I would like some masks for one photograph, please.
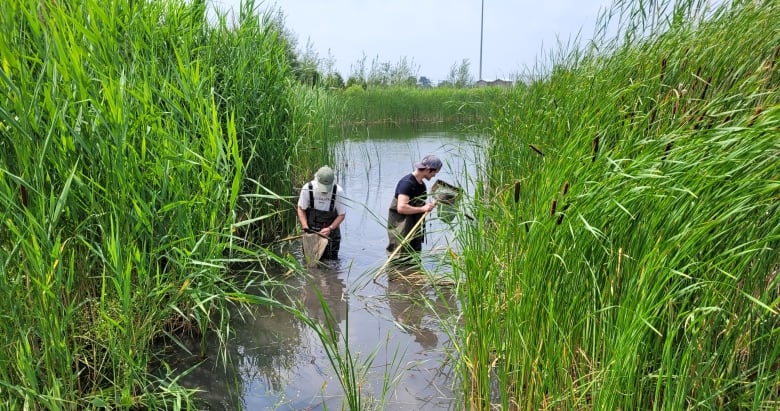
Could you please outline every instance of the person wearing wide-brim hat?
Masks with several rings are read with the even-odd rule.
[[[335,182],[335,172],[328,166],[323,166],[315,174],[314,179],[309,182],[302,187],[297,206],[298,218],[304,232],[316,232],[329,240],[321,259],[338,259],[341,237],[341,231],[339,227],[344,220],[346,211],[343,188]]]
[[[388,253],[394,253],[399,246],[405,247],[400,251],[413,252],[421,252],[424,235],[424,228],[417,224],[424,215],[433,209],[435,203],[426,201],[428,194],[427,186],[424,181],[435,177],[442,167],[442,162],[436,155],[427,155],[415,163],[413,172],[401,178],[397,184],[392,201],[389,208],[387,225],[388,235],[388,245],[386,249]],[[415,227],[419,227],[416,233],[410,234]],[[409,236],[407,244],[401,243]]]

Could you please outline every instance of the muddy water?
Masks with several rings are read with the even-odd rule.
[[[385,221],[389,204],[397,181],[412,170],[414,161],[429,153],[438,154],[445,164],[437,178],[462,187],[467,191],[479,160],[476,137],[450,131],[390,130],[371,130],[364,135],[346,140],[336,148],[336,162],[333,166],[349,200],[349,208],[342,229],[342,242],[339,260],[309,270],[306,276],[290,276],[284,281],[293,286],[289,292],[289,301],[302,303],[313,317],[324,323],[325,315],[317,294],[318,289],[334,316],[360,371],[365,373],[361,385],[364,397],[372,409],[399,410],[441,410],[460,409],[452,360],[455,355],[449,336],[458,316],[456,291],[451,287],[431,287],[422,282],[389,281],[386,275],[378,272],[386,260],[386,240]],[[201,389],[212,410],[340,410],[344,401],[344,392],[317,335],[298,320],[282,311],[260,307],[231,321],[233,336],[228,343],[230,355],[227,365],[213,352],[181,382],[186,386]],[[427,236],[423,251],[425,271],[436,276],[453,275],[443,257],[450,249],[457,250],[453,234],[456,225],[463,223],[459,217],[451,222],[434,212],[427,223]],[[284,251],[301,258],[300,243],[291,243]],[[430,188],[436,179],[427,183]]]

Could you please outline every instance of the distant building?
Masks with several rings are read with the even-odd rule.
[[[514,82],[505,80],[499,79],[495,79],[497,80],[491,81],[480,80],[475,83],[475,87],[488,87],[492,86],[497,87],[510,87],[514,84],[512,83]]]

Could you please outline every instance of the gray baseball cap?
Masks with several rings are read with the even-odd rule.
[[[435,155],[429,154],[424,157],[418,162],[415,163],[415,168],[420,169],[433,169],[437,170],[441,169],[442,165],[442,161]]]
[[[332,190],[335,179],[334,171],[328,166],[322,166],[315,174],[315,180],[317,184],[316,191],[323,192],[329,192]]]

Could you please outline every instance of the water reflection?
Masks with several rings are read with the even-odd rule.
[[[397,179],[410,172],[412,163],[428,153],[438,154],[445,164],[438,177],[465,189],[478,161],[475,146],[464,137],[448,131],[395,130],[391,136],[373,132],[370,138],[345,139],[337,148],[334,166],[338,182],[345,188],[348,205],[339,259],[311,268],[305,273],[282,277],[282,273],[273,274],[290,286],[282,302],[304,307],[310,316],[325,326],[334,326],[360,360],[373,356],[369,374],[361,384],[364,395],[384,402],[376,407],[385,410],[447,410],[455,408],[453,372],[447,361],[452,358],[450,343],[440,320],[456,318],[457,311],[455,290],[433,284],[412,272],[391,282],[384,274],[375,284],[371,279],[386,259],[385,218]],[[260,306],[248,312],[232,311],[231,338],[226,341],[228,356],[222,358],[217,340],[210,341],[205,362],[180,381],[184,386],[202,389],[209,406],[203,409],[226,410],[306,410],[340,409],[344,394],[317,335],[287,311]],[[420,262],[427,272],[451,272],[445,258],[449,250],[456,249],[452,235],[461,221],[460,210],[441,208],[428,224]],[[289,253],[303,261],[299,242],[291,242],[281,254]],[[329,325],[319,295],[325,302],[335,322]],[[188,369],[200,359],[183,359],[181,369]]]
[[[309,316],[320,321],[323,326],[337,328],[346,319],[348,308],[346,289],[346,284],[339,276],[339,272],[332,267],[327,265],[319,265],[308,270],[307,283],[303,290],[302,301]],[[327,317],[322,303],[324,301],[336,324],[326,324]]]
[[[391,272],[386,293],[390,311],[397,325],[406,333],[413,336],[415,341],[425,350],[432,350],[438,346],[440,329],[439,320],[443,318],[449,318],[456,307],[455,295],[449,287],[436,287],[432,285],[428,276],[412,267],[406,268],[396,268]]]
[[[343,393],[337,382],[333,381],[333,372],[317,336],[295,316],[285,310],[266,306],[256,306],[247,311],[237,309],[231,310],[233,329],[225,357],[218,351],[219,341],[211,339],[205,358],[191,357],[180,361],[182,370],[202,362],[181,380],[183,385],[203,391],[200,397],[205,401],[201,409],[214,410],[262,410],[339,409]],[[349,309],[348,296],[345,280],[340,276],[339,265],[335,263],[331,265],[319,265],[303,274],[282,278],[282,273],[274,274],[289,285],[284,294],[277,294],[273,297],[290,306],[303,307],[309,316],[338,331],[342,329]],[[323,300],[332,316],[334,323],[328,325]],[[198,352],[194,341],[190,351]],[[263,289],[255,292],[261,294]]]

